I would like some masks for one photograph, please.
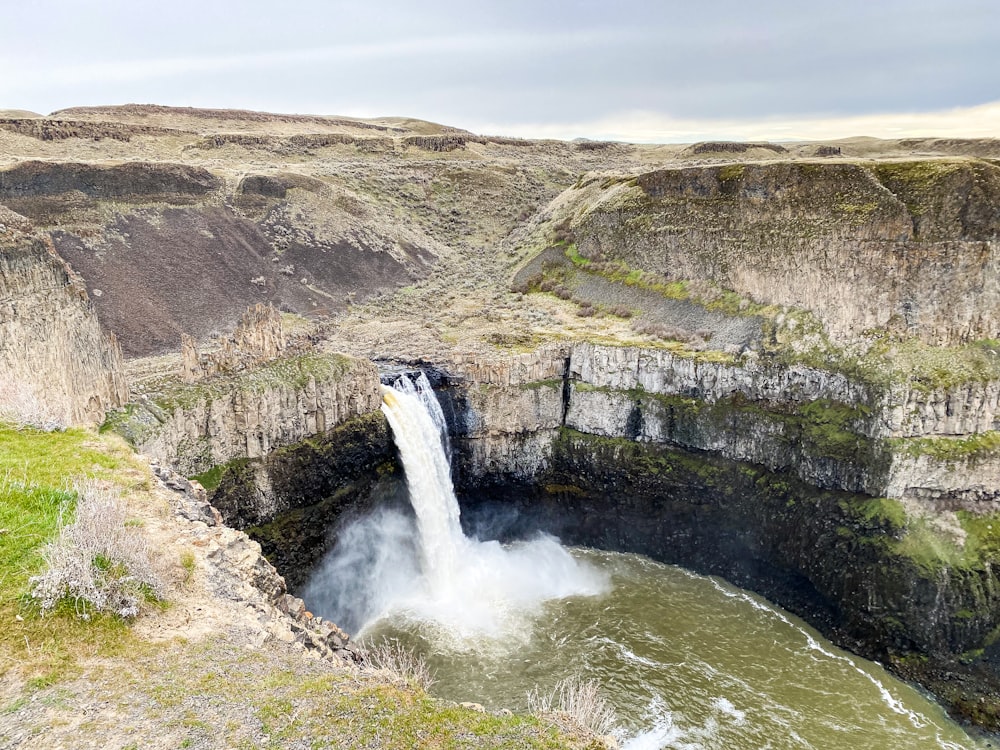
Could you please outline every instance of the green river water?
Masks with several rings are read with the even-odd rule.
[[[448,628],[399,612],[371,623],[362,634],[367,641],[393,636],[423,654],[435,673],[434,695],[457,701],[476,701],[492,708],[526,709],[529,688],[550,689],[560,679],[574,675],[597,680],[617,711],[621,746],[628,750],[667,748],[872,750],[892,748],[992,748],[988,740],[974,739],[920,691],[887,674],[880,666],[837,648],[800,620],[759,597],[717,580],[633,555],[573,549],[574,558],[607,574],[610,585],[605,593],[550,601],[518,620],[518,626],[501,637],[457,638]]]

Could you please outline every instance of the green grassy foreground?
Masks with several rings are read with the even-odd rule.
[[[86,429],[72,429],[61,432],[45,432],[0,425],[0,622],[0,676],[7,678],[13,671],[32,688],[45,686],[79,673],[79,661],[90,656],[113,656],[135,646],[125,623],[114,617],[96,616],[85,622],[75,617],[70,606],[42,618],[28,595],[31,576],[40,572],[43,565],[42,548],[56,535],[61,517],[71,521],[75,502],[74,479],[91,478],[111,482],[125,489],[139,487],[145,482],[124,442],[112,436],[100,437]]]

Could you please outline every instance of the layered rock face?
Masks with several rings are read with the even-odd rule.
[[[997,427],[997,382],[971,383],[926,392],[915,388],[878,390],[840,374],[803,366],[766,365],[754,360],[742,363],[701,361],[664,350],[583,343],[547,349],[490,366],[450,363],[456,383],[471,385],[444,391],[455,417],[455,433],[468,441],[461,471],[474,475],[504,475],[520,481],[548,465],[553,441],[562,427],[598,436],[677,445],[790,473],[817,487],[925,502],[926,511],[960,507],[991,511],[1000,497],[1000,486],[993,482],[1000,460],[1000,451],[988,444],[983,450],[922,452],[927,446],[947,448],[952,442]]]
[[[334,354],[297,353],[239,373],[217,374],[194,383],[174,383],[155,397],[146,397],[111,416],[108,423],[143,453],[150,455],[188,476],[198,475],[210,492],[211,500],[229,526],[250,530],[293,588],[299,585],[335,538],[330,535],[340,517],[365,504],[381,481],[396,472],[391,436],[380,412],[379,375],[371,362]]]
[[[831,164],[753,164],[665,169],[630,178],[587,180],[562,198],[573,213],[573,230],[581,255],[594,259],[612,259],[671,278],[711,282],[758,301],[813,310],[836,340],[846,341],[871,328],[890,328],[938,346],[994,337],[1000,325],[1000,212],[1000,167],[986,160],[966,160]]]
[[[61,423],[99,423],[104,419],[105,411],[123,404],[128,400],[121,350],[114,336],[102,333],[94,309],[82,284],[57,254],[48,238],[21,234],[19,239],[0,243],[0,388],[5,392],[0,398],[15,415],[33,421]]]
[[[236,459],[261,458],[280,448],[329,430],[351,418],[377,410],[380,402],[377,373],[372,363],[339,355],[306,354],[282,358],[245,373],[219,376],[191,385],[177,385],[154,399],[145,399],[114,416],[112,424],[142,452],[166,461],[186,475],[198,474]]]

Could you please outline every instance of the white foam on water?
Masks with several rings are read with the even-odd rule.
[[[736,708],[731,701],[724,697],[718,697],[712,700],[712,706],[720,713],[728,717],[732,718],[737,725],[742,725],[745,720],[745,712]]]
[[[920,729],[927,726],[927,722],[915,712],[906,708],[900,700],[894,696],[877,677],[862,667],[853,659],[848,656],[834,653],[824,647],[807,631],[790,620],[778,610],[762,603],[755,598],[741,591],[733,591],[722,586],[714,579],[709,579],[716,588],[725,596],[742,599],[758,610],[768,613],[802,635],[808,648],[830,659],[844,663],[867,680],[877,689],[884,704],[893,712],[906,717],[915,728]]]
[[[683,732],[675,724],[671,713],[662,699],[656,697],[650,703],[645,713],[651,725],[636,735],[623,741],[621,745],[621,750],[660,750],[664,748],[673,747],[683,737]]]

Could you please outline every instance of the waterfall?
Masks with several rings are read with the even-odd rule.
[[[382,410],[390,424],[402,462],[413,516],[391,507],[380,507],[341,530],[338,543],[313,572],[302,593],[314,611],[362,635],[387,623],[413,622],[439,652],[481,650],[502,643],[506,645],[531,638],[533,623],[549,600],[601,594],[609,587],[608,575],[573,557],[555,538],[545,535],[507,545],[465,537],[460,526],[460,511],[451,480],[444,416],[425,375],[414,381],[402,377],[391,387],[382,386]]]
[[[450,476],[450,467],[443,435],[447,436],[443,413],[426,376],[422,372],[415,383],[405,376],[398,379],[393,387],[382,386],[383,402],[381,408],[391,426],[405,471],[410,500],[416,514],[425,576],[433,589],[441,590],[448,586],[463,554],[467,541],[461,530],[459,508]]]

